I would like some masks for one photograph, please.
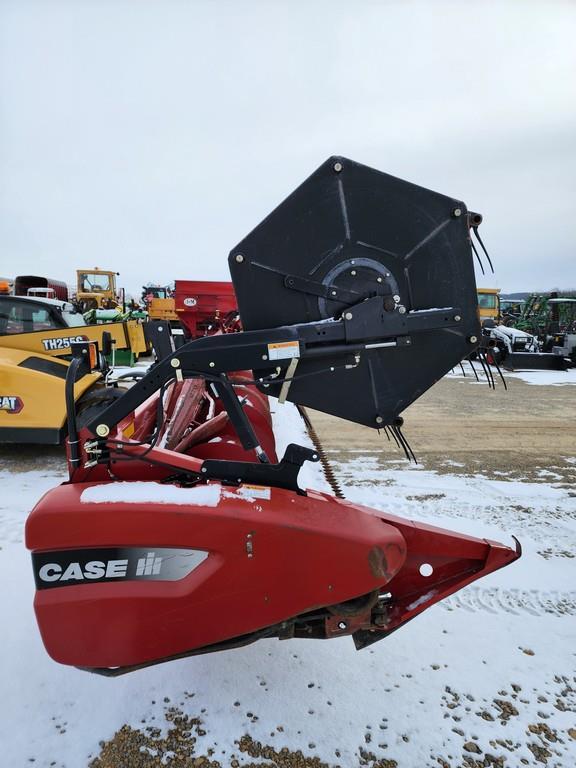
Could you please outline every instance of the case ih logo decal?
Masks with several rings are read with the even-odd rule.
[[[44,339],[41,341],[46,351],[60,350],[69,348],[72,343],[88,341],[88,337],[84,335],[79,335],[75,336]]]
[[[176,549],[106,548],[108,549],[86,549],[32,554],[34,574],[37,589],[41,589],[103,582],[153,580],[175,581],[186,577],[207,558],[208,553],[202,550]]]
[[[0,411],[12,414],[16,414],[23,410],[23,402],[20,397],[16,396],[6,395],[0,395]]]
[[[136,570],[136,576],[144,576],[161,575],[162,557],[156,557],[155,552],[148,552],[145,558],[138,559]]]

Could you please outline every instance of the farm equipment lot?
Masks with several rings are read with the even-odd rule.
[[[448,599],[374,647],[356,653],[349,637],[326,643],[268,640],[244,649],[186,659],[109,681],[55,664],[46,656],[36,630],[32,608],[33,582],[29,556],[22,543],[25,516],[44,491],[65,478],[64,453],[56,448],[1,446],[0,561],[4,623],[2,665],[4,709],[0,729],[5,765],[78,768],[225,766],[370,766],[380,768],[514,766],[574,766],[576,759],[576,376],[570,372],[507,375],[508,393],[499,382],[494,393],[471,376],[448,375],[406,411],[405,432],[421,464],[412,466],[384,435],[309,411],[347,499],[408,517],[510,544],[512,533],[521,540],[524,558]],[[305,442],[295,408],[273,404],[277,431],[286,441]],[[306,466],[306,485],[327,489],[317,465]],[[544,386],[531,381],[561,382]]]

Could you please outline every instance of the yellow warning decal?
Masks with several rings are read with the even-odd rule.
[[[265,499],[269,500],[271,497],[271,490],[269,487],[253,485],[243,484],[240,489],[240,491],[243,495],[248,496],[252,498]]]
[[[267,345],[268,347],[268,356],[270,360],[279,360],[284,359],[299,358],[300,356],[299,341],[287,341],[289,342],[272,343]]]
[[[134,434],[135,430],[135,421],[133,420],[124,428],[123,433],[124,437],[129,439]]]

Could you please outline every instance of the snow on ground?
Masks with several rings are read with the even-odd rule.
[[[65,477],[65,468],[15,472],[10,465],[0,470],[0,564],[3,650],[0,660],[0,765],[84,768],[99,751],[99,741],[110,738],[121,725],[163,727],[166,707],[175,706],[204,720],[197,749],[214,748],[213,758],[228,766],[232,753],[244,762],[234,742],[246,734],[277,749],[285,746],[347,768],[361,764],[376,764],[366,754],[397,761],[399,768],[475,765],[465,761],[492,755],[495,761],[478,765],[573,767],[576,761],[576,497],[553,482],[523,483],[434,474],[415,467],[390,469],[375,453],[340,457],[337,468],[348,498],[377,508],[509,543],[513,533],[523,541],[523,559],[477,583],[429,611],[384,641],[357,653],[350,638],[328,641],[263,641],[244,649],[186,659],[113,679],[105,679],[53,663],[44,651],[32,610],[33,582],[29,556],[23,545],[24,517],[43,493]],[[301,424],[292,406],[276,407],[276,429],[282,431],[281,443],[304,441]],[[317,465],[307,465],[305,485],[326,488]]]
[[[503,369],[502,372],[505,379],[510,378],[514,378],[519,379],[529,384],[536,385],[560,386],[565,385],[576,385],[576,368],[572,368],[565,371],[559,370],[518,370],[510,371]],[[474,380],[474,373],[469,363],[463,363],[465,373],[458,367],[448,374],[449,377],[464,378]],[[486,385],[486,378],[483,369],[479,363],[475,361],[474,366],[479,379],[478,383]],[[497,373],[493,368],[492,372],[498,385],[499,379]]]
[[[576,385],[576,367],[565,371],[544,371],[524,370],[506,371],[505,375],[520,379],[528,384],[561,386],[562,385]]]

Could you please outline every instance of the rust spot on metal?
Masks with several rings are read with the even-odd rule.
[[[382,549],[375,545],[370,551],[368,555],[368,561],[372,575],[376,578],[387,578],[387,562],[386,557]]]
[[[392,577],[396,571],[398,565],[402,564],[405,559],[407,552],[407,548],[405,542],[392,541],[385,545],[385,553],[389,569],[393,569],[388,574],[388,576]]]

